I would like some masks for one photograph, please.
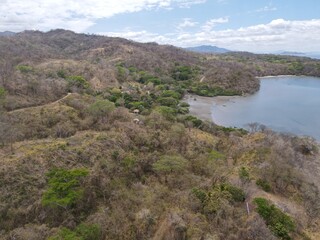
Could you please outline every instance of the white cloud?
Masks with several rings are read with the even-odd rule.
[[[276,7],[269,5],[267,6],[265,6],[261,8],[257,9],[254,11],[252,12],[259,12],[257,13],[262,12],[266,12],[275,11],[278,9]]]
[[[179,7],[184,8],[190,8],[192,5],[197,4],[201,4],[206,2],[206,0],[178,0],[177,2],[179,3]]]
[[[154,41],[163,44],[172,44],[178,46],[194,46],[204,44],[210,44],[235,50],[250,51],[257,52],[283,50],[308,52],[309,51],[319,51],[320,47],[320,19],[307,20],[301,21],[289,21],[281,19],[276,19],[269,23],[234,29],[210,31],[188,32],[181,32],[170,34],[162,35],[154,33],[150,33],[145,31],[138,32],[104,33],[104,35],[108,35],[129,38],[136,41],[145,42],[150,42]]]
[[[229,21],[228,17],[224,17],[222,18],[212,19],[207,21],[202,27],[202,30],[206,31],[210,31],[218,24],[227,23]]]
[[[102,35],[113,37],[120,37],[125,38],[136,41],[141,42],[156,42],[162,44],[172,44],[172,34],[165,35],[161,35],[156,33],[152,33],[142,30],[144,31],[134,31],[126,30],[128,31],[116,32],[101,32],[97,34]]]
[[[177,29],[179,30],[183,30],[184,28],[188,28],[196,26],[199,23],[194,21],[190,18],[184,18],[182,22],[179,25],[178,23]]]
[[[58,28],[67,28],[79,32],[84,31],[94,24],[97,19],[110,17],[122,13],[129,13],[146,10],[161,8],[171,8],[176,7],[187,8],[194,4],[204,3],[207,0],[120,0],[116,1],[112,0],[45,0],[32,0],[28,1],[24,0],[0,0],[0,31],[10,30],[13,31],[21,31],[27,29],[33,29],[46,30]]]

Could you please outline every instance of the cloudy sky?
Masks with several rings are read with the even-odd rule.
[[[36,30],[47,31],[52,29],[61,28],[72,30],[76,32],[91,33],[113,36],[119,36],[142,42],[157,42],[161,44],[170,44],[183,47],[208,44],[235,50],[258,52],[271,52],[280,50],[308,52],[320,52],[320,0],[27,0],[0,0],[0,31],[11,31]]]

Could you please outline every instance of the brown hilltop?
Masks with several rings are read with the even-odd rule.
[[[133,80],[125,76],[119,77],[117,65],[121,64],[125,68],[133,67],[139,71],[143,71],[161,78],[168,78],[177,64],[199,68],[199,76],[193,80],[198,82],[202,76],[206,77],[206,84],[211,84],[240,92],[254,92],[258,87],[258,82],[254,79],[253,75],[243,64],[217,59],[207,59],[202,55],[188,52],[176,47],[167,45],[159,45],[155,43],[139,43],[125,39],[83,34],[79,34],[69,31],[59,29],[47,32],[33,31],[26,31],[7,38],[0,38],[0,64],[2,69],[1,80],[5,84],[11,98],[16,98],[16,104],[9,104],[8,109],[42,103],[61,97],[66,92],[62,90],[65,81],[55,74],[61,69],[68,75],[81,75],[91,84],[94,90],[101,90],[107,87],[118,86],[124,82]],[[20,65],[26,65],[30,67],[30,71],[25,70],[22,74],[16,67]],[[29,88],[47,89],[43,91],[36,90],[38,94],[32,94]],[[23,103],[21,98],[26,99]],[[45,96],[41,95],[45,92]]]

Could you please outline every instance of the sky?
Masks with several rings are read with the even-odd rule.
[[[320,52],[320,0],[27,0],[0,0],[0,31],[11,31],[18,32],[26,30],[33,30],[48,31],[54,29],[61,28],[83,33],[122,37],[141,42],[156,42],[160,44],[169,44],[181,47],[188,47],[202,45],[212,45],[240,51],[263,52],[289,51],[304,52]]]

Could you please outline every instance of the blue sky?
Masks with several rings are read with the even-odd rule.
[[[142,42],[148,42],[153,41],[162,44],[170,44],[183,47],[207,44],[238,50],[257,52],[269,52],[281,50],[311,52],[320,52],[320,0],[314,0],[121,0],[114,1],[108,0],[12,0],[0,0],[0,30],[22,31],[26,29],[33,29],[45,31],[57,28],[64,28],[79,32],[100,34],[110,36],[119,36]]]

